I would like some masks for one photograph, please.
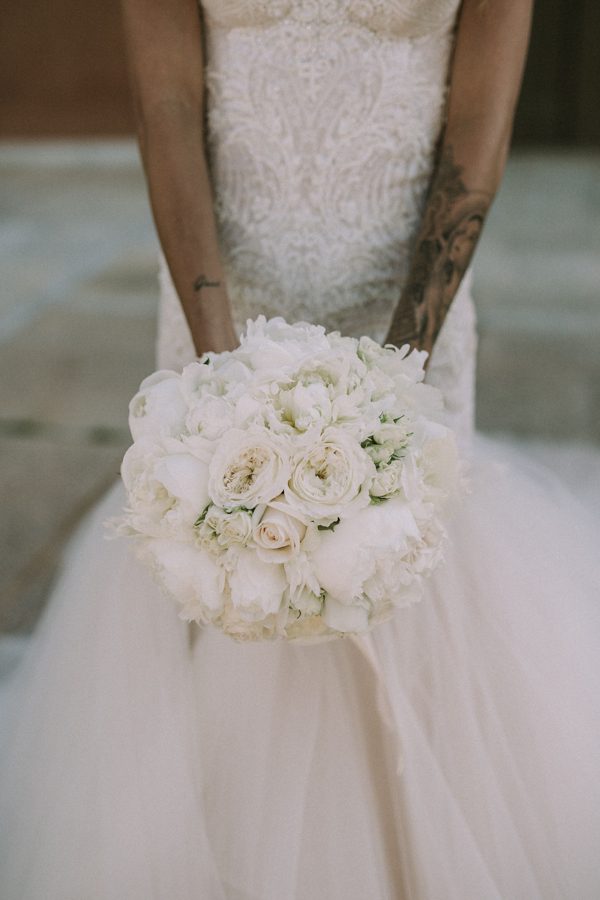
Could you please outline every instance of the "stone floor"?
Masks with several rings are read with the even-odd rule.
[[[31,628],[42,606],[62,547],[83,513],[115,478],[127,440],[126,403],[143,376],[152,370],[156,298],[156,244],[137,153],[132,141],[46,144],[0,144],[0,259],[3,275],[0,293],[0,487],[3,499],[0,523],[0,630],[11,631]],[[542,438],[583,442],[576,466],[595,490],[600,470],[591,449],[600,438],[600,155],[514,153],[479,249],[474,281],[481,336],[478,381],[478,420],[482,429],[532,440],[532,446],[551,466],[564,457],[535,442]],[[572,465],[563,474],[573,478]]]

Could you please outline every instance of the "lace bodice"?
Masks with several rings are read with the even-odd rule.
[[[257,27],[274,24],[286,19],[305,24],[355,24],[384,35],[415,37],[440,28],[446,28],[453,23],[458,3],[453,0],[225,0],[205,0],[203,6],[211,24],[224,27]]]
[[[215,194],[215,205],[228,290],[239,326],[258,313],[315,321],[350,334],[367,333],[382,340],[397,301],[431,173],[435,145],[443,121],[449,55],[459,0],[205,0],[203,6],[207,36],[208,149]],[[436,346],[429,378],[443,383],[448,403],[468,431],[472,412],[473,313],[467,282],[454,302]],[[158,350],[160,365],[179,366],[194,355],[190,338],[162,253],[160,260],[162,294]]]

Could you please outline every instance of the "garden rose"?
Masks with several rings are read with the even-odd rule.
[[[266,562],[286,562],[298,554],[301,542],[306,532],[306,525],[298,519],[286,512],[287,504],[280,502],[277,508],[273,506],[267,506],[254,527],[253,536],[259,558]]]
[[[315,441],[309,449],[294,459],[293,468],[289,482],[285,489],[285,498],[296,513],[321,521],[330,523],[336,519],[346,516],[370,502],[367,486],[375,471],[373,463],[357,441],[341,429],[333,427],[325,430],[321,438]]]
[[[241,506],[251,509],[262,503],[267,503],[281,493],[289,477],[290,467],[288,455],[279,438],[264,429],[248,431],[232,428],[217,445],[209,469],[208,492],[213,503],[226,509]]]

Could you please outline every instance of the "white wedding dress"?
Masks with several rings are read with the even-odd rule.
[[[599,525],[556,480],[515,452],[473,435],[474,313],[467,276],[451,308],[434,351],[428,377],[446,394],[446,413],[472,463],[470,493],[451,510],[449,551],[422,601],[365,637],[310,646],[283,643],[239,645],[215,630],[182,624],[123,541],[104,541],[103,521],[123,506],[123,488],[118,484],[88,517],[69,548],[53,595],[22,663],[4,685],[0,788],[0,898],[10,900],[598,900],[600,892],[600,582],[596,540]],[[240,323],[262,311],[383,338],[422,208],[443,113],[448,61],[459,0],[206,0],[208,139],[228,289]],[[193,348],[163,257],[158,366],[178,368],[193,357]]]

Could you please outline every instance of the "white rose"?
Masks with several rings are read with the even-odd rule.
[[[289,478],[290,466],[285,446],[280,439],[266,430],[247,431],[232,429],[219,441],[210,464],[208,488],[210,497],[214,504],[225,509],[240,506],[252,508],[262,503],[267,503],[280,494]]]
[[[390,464],[379,469],[374,476],[370,486],[370,496],[380,498],[388,498],[400,491],[402,486],[402,472],[403,464],[401,460],[393,460]]]
[[[227,547],[234,543],[246,545],[252,535],[252,517],[247,511],[240,509],[227,511],[213,505],[208,508],[203,524],[216,535],[217,542],[220,546]]]
[[[181,382],[178,373],[168,370],[160,370],[147,377],[141,384],[139,389],[129,403],[129,426],[134,441],[147,437],[158,437],[162,435],[178,435],[184,430],[187,405],[181,390]]]
[[[239,553],[235,567],[229,574],[229,586],[232,605],[238,616],[248,621],[254,621],[279,612],[286,586],[286,581],[283,565],[273,565],[263,562],[251,549],[242,549]]]
[[[189,621],[193,620],[202,623],[211,620],[222,611],[223,603],[224,573],[211,556],[196,547],[178,541],[163,539],[156,539],[145,542],[139,554],[148,561],[155,576],[172,598],[176,600],[182,607],[181,617]]]
[[[369,495],[366,486],[370,482],[375,471],[373,463],[358,442],[341,429],[328,427],[319,440],[295,458],[289,483],[285,488],[285,497],[296,513],[317,520],[330,523],[369,503]]]
[[[289,508],[287,504],[280,501],[277,507],[268,505],[254,526],[253,536],[259,558],[265,562],[274,563],[283,563],[298,555],[301,542],[306,532],[306,524],[288,513]]]

